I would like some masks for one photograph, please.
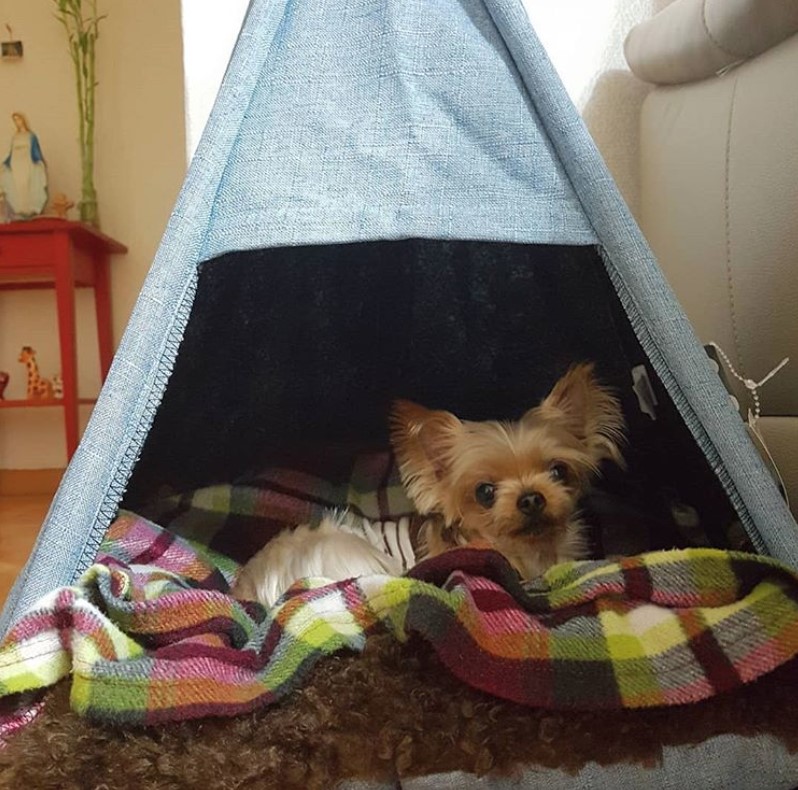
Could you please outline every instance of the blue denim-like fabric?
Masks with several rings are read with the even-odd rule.
[[[282,2],[283,12],[270,41],[263,35],[266,65],[258,76],[220,187],[205,249],[206,258],[234,250],[287,245],[414,237],[592,244],[596,238],[549,139],[486,4],[476,0],[453,2],[361,0],[354,2],[312,3]]]
[[[41,594],[72,581],[91,561],[116,508],[166,386],[191,307],[199,263],[227,250],[290,244],[412,237],[480,239],[528,243],[601,244],[608,270],[645,350],[760,548],[798,568],[796,526],[748,438],[576,112],[529,25],[520,0],[255,0],[249,11],[215,107],[86,433],[57,493],[36,546],[4,609],[0,632]]]

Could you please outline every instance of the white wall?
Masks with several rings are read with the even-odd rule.
[[[112,261],[112,290],[114,335],[118,342],[163,231],[186,169],[180,0],[142,0],[120,3],[101,0],[100,6],[108,12],[98,46],[96,177],[103,231],[125,243],[131,252]],[[77,115],[72,70],[63,30],[54,17],[51,0],[5,0],[0,22],[8,22],[25,46],[25,58],[17,63],[0,63],[0,153],[4,157],[12,132],[11,111],[24,111],[40,139],[47,164],[52,193],[62,191],[77,202],[79,198],[80,168],[77,140]],[[34,345],[44,375],[51,376],[59,367],[54,298],[52,292],[0,293],[0,368],[13,374],[5,397],[25,397],[23,367],[16,361],[21,345]],[[66,462],[61,414],[58,409],[0,409],[0,468],[56,468]],[[80,293],[78,303],[79,390],[82,396],[95,396],[100,385],[93,308],[90,293]]]
[[[581,113],[608,166],[633,213],[637,213],[639,204],[639,119],[640,107],[650,87],[633,76],[626,65],[623,53],[623,43],[628,32],[636,23],[651,17],[673,0],[523,0],[527,13],[572,99]]]
[[[249,0],[226,0],[214,9],[214,13],[208,13],[208,0],[182,0],[182,18],[184,37],[184,65],[186,89],[185,101],[188,157],[192,157],[206,123],[248,7]]]

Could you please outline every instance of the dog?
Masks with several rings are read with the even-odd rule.
[[[446,411],[432,410],[408,401],[396,401],[391,414],[391,442],[404,486],[419,514],[426,517],[418,559],[434,556],[448,549],[478,540],[490,545],[505,556],[524,581],[536,577],[556,563],[584,558],[586,551],[585,528],[579,516],[579,502],[606,460],[623,466],[624,421],[618,398],[596,380],[592,364],[574,365],[543,400],[515,422],[467,422]],[[316,529],[306,525],[283,531],[244,566],[232,594],[271,606],[300,578],[315,576],[338,581],[369,574],[400,575],[404,569],[397,558],[388,553],[368,522],[344,512],[327,514]]]
[[[439,516],[427,523],[425,555],[432,556],[453,546],[484,540],[505,556],[524,580],[534,578],[556,563],[583,558],[586,551],[585,530],[578,513],[578,504],[605,460],[624,465],[620,448],[624,440],[624,422],[618,398],[596,380],[592,364],[575,365],[559,380],[546,398],[516,422],[466,422],[445,411],[433,411],[403,400],[395,405],[392,420],[392,441],[403,483],[419,513]]]

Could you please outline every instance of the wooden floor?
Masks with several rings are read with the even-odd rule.
[[[28,557],[53,495],[0,496],[0,610],[15,579]]]

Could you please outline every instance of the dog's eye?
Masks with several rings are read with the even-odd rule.
[[[495,498],[495,485],[488,483],[480,483],[475,490],[475,497],[477,502],[485,508],[489,508],[494,504]]]
[[[565,482],[568,478],[568,467],[563,462],[554,462],[549,468],[549,474],[552,479],[559,482]]]

